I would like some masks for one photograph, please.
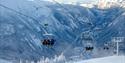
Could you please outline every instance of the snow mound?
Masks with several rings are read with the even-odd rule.
[[[87,60],[76,62],[77,63],[125,63],[125,56],[111,56],[109,57],[99,58]]]
[[[0,59],[0,63],[13,63],[11,62],[6,60]]]

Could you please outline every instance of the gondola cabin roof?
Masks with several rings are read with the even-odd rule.
[[[55,35],[51,34],[43,34],[43,37],[46,38],[55,38]]]
[[[55,36],[52,34],[43,34],[43,36]]]

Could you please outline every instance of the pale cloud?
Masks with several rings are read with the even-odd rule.
[[[98,1],[96,0],[54,0],[60,3],[64,3],[75,2],[87,2]]]
[[[62,3],[65,1],[63,0],[54,0],[61,3]]]
[[[55,0],[55,1],[64,3],[69,2],[77,2],[79,0]]]

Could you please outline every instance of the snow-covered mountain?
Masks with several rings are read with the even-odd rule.
[[[106,55],[112,55],[112,49],[106,53],[105,54],[103,50],[100,51],[101,46],[106,42],[111,40],[111,37],[118,36],[125,36],[125,28],[124,30],[125,24],[125,10],[122,8],[118,7],[114,7],[107,9],[103,9],[103,10],[95,8],[86,8],[78,6],[60,4],[56,3],[52,3],[44,1],[34,0],[36,1],[18,0],[0,0],[0,58],[4,59],[13,60],[17,59],[17,60],[21,59],[28,60],[32,60],[36,61],[43,57],[47,57],[51,58],[62,53],[68,58],[75,56],[80,56],[81,53],[82,55],[83,50],[83,46],[82,42],[81,35],[83,32],[88,31],[92,33],[91,36],[94,37],[95,49],[93,55],[90,57],[98,57]],[[47,32],[53,34],[55,38],[56,42],[52,48],[48,48],[48,47],[42,45],[41,42],[44,38],[43,33],[44,35],[46,31]],[[123,51],[120,53],[125,53],[125,48],[123,44],[120,51]],[[45,28],[43,25],[47,23],[49,27]],[[105,55],[98,55],[96,52],[101,53]],[[88,58],[86,54],[85,53],[85,58]],[[110,54],[108,53],[111,52]]]

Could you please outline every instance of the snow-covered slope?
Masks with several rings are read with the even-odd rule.
[[[55,55],[59,55],[63,52],[67,59],[68,58],[75,56],[81,56],[79,55],[83,53],[83,44],[81,44],[81,34],[85,31],[91,31],[93,38],[94,36],[95,42],[95,47],[96,49],[93,54],[90,58],[96,57],[100,57],[99,56],[96,52],[104,54],[102,56],[106,55],[111,55],[112,53],[109,54],[109,49],[105,55],[105,51],[101,50],[100,52],[100,48],[97,48],[98,47],[103,46],[101,45],[105,42],[110,41],[111,37],[114,36],[125,36],[125,32],[124,34],[125,28],[125,17],[124,13],[125,13],[124,9],[118,7],[102,10],[94,8],[90,9],[78,6],[69,5],[65,5],[55,4],[48,2],[37,0],[32,1],[22,0],[0,0],[0,58],[11,60],[20,59],[38,61],[42,56],[51,58],[55,56]],[[51,48],[46,47],[41,44],[41,41],[44,40],[43,34],[46,32],[51,33],[55,36],[56,41],[55,45]],[[124,43],[121,50],[123,54],[125,50]],[[47,29],[45,29],[44,24],[47,24],[45,23],[49,24]],[[84,54],[85,60],[86,58],[87,54]],[[122,31],[122,34],[119,34],[119,31]],[[97,28],[102,29],[100,30],[96,30]]]
[[[77,9],[77,6],[67,6],[67,8],[68,10],[64,9],[65,8],[57,4],[53,5],[53,4],[42,1],[36,1],[18,0],[0,0],[0,40],[0,49],[1,53],[0,57],[6,59],[12,59],[19,58],[32,60],[30,59],[38,59],[43,56],[47,57],[51,57],[57,54],[57,55],[61,53],[65,50],[70,46],[72,46],[72,44],[70,43],[76,44],[74,43],[73,42],[77,35],[77,33],[81,32],[83,30],[79,30],[84,26],[80,26],[81,22],[83,22],[87,20],[92,18],[91,13],[90,14],[87,8],[78,7]],[[41,42],[41,40],[45,39],[43,37],[44,31],[46,31],[55,35],[56,40],[56,44],[54,45],[53,49],[48,48],[42,45]],[[43,25],[46,23],[50,24],[49,25],[47,30],[45,30]],[[84,16],[90,16],[88,17],[84,17],[86,19],[83,19],[83,15]],[[83,12],[81,14],[81,11],[85,11]],[[79,20],[76,18],[79,17]],[[87,24],[86,27],[85,29],[87,29]],[[72,8],[70,9],[68,9],[68,8]],[[73,10],[75,11],[70,11]],[[87,23],[82,23],[85,24]],[[72,55],[71,53],[70,55]]]
[[[110,57],[99,58],[87,60],[80,61],[78,62],[74,62],[77,63],[125,63],[125,56],[108,56]]]
[[[0,63],[13,63],[11,61],[0,59]]]

